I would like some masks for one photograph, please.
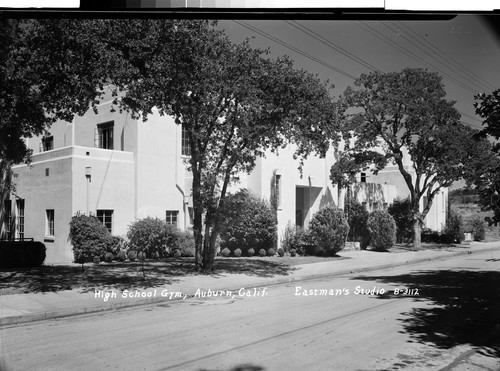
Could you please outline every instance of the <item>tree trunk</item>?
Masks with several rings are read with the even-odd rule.
[[[421,247],[421,223],[419,219],[417,217],[414,221],[413,230],[413,247],[416,249],[420,249]]]

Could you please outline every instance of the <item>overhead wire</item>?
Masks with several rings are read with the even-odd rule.
[[[288,24],[302,32],[308,35],[321,43],[338,52],[342,54],[372,71],[381,71],[376,67],[353,54],[317,33],[307,27],[296,21],[284,21]]]
[[[419,34],[410,27],[401,22],[393,22],[393,24],[397,24],[401,27],[405,28],[409,32],[414,35],[413,37],[415,40],[420,39],[420,43],[426,46],[429,50],[431,49],[435,54],[439,56],[453,67],[457,73],[464,73],[472,76],[479,81],[481,81],[483,86],[488,88],[484,90],[494,90],[497,88],[487,81],[482,78],[471,70],[465,66],[456,59],[451,57],[444,51],[435,46],[432,42],[426,39]]]
[[[437,61],[439,63],[445,66],[445,68],[450,68],[446,64],[442,62],[437,58],[429,53],[418,45],[403,35],[405,34],[401,34],[398,36],[405,40],[426,55]],[[462,75],[458,75],[464,80],[468,83],[479,87],[479,91],[484,90],[482,86],[478,85],[474,80],[470,79],[466,76]],[[428,62],[427,64],[451,79],[458,83],[459,81],[441,69],[435,66]],[[391,31],[395,33],[399,32],[388,25],[384,22],[381,23]],[[475,93],[479,92],[476,89]]]
[[[322,60],[307,53],[287,43],[280,39],[254,27],[249,25],[242,21],[232,20],[236,23],[260,35],[281,45],[309,59],[328,68],[345,76],[353,80],[357,80],[357,77],[346,72],[326,62],[322,61]]]

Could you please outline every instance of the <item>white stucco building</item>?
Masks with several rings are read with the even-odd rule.
[[[91,110],[82,117],[76,117],[72,123],[62,122],[55,123],[47,136],[27,139],[28,146],[33,150],[32,163],[28,165],[16,165],[13,170],[19,175],[15,180],[17,190],[2,201],[0,217],[2,221],[0,235],[3,239],[18,238],[31,238],[44,242],[47,248],[46,264],[72,262],[73,256],[68,238],[70,219],[78,212],[95,214],[114,235],[125,235],[131,222],[148,216],[162,218],[184,230],[192,225],[191,175],[186,170],[186,143],[182,134],[182,127],[175,124],[173,118],[154,113],[146,123],[133,119],[126,113],[110,112],[111,101],[100,104],[98,115]],[[305,161],[301,177],[297,161],[293,159],[293,148],[279,150],[279,155],[269,153],[265,158],[259,158],[252,174],[241,174],[239,184],[265,199],[270,199],[271,182],[275,182],[279,189],[278,228],[280,237],[288,223],[306,226],[313,214],[323,206],[335,204],[343,208],[343,193],[339,194],[329,179],[330,166],[336,161],[332,151],[323,159],[312,156]],[[397,195],[404,199],[406,187],[394,172],[389,169],[380,173],[377,178],[358,186],[377,190],[371,196],[359,191],[357,196],[371,208],[386,207]],[[440,201],[436,200],[428,219],[428,228],[439,230],[445,219]],[[448,196],[444,191],[441,196],[444,200]],[[372,197],[380,197],[372,202]],[[380,185],[367,185],[371,182]]]

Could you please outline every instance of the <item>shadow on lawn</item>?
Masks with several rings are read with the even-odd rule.
[[[372,280],[384,283],[395,283],[403,287],[419,289],[419,297],[415,296],[413,300],[426,301],[433,306],[429,308],[414,308],[410,312],[404,313],[405,317],[402,321],[405,329],[413,339],[422,343],[430,343],[441,349],[449,349],[460,344],[469,344],[480,349],[481,354],[500,358],[500,272],[494,271],[465,271],[438,270],[434,271],[425,271],[404,275],[367,277],[361,276],[352,279]],[[408,298],[408,296],[395,295],[390,289],[389,292],[376,298],[386,299]]]
[[[58,265],[27,269],[0,269],[0,295],[39,292],[55,292],[65,290],[77,289],[81,292],[92,292],[96,289],[109,290],[126,290],[154,288],[179,282],[179,278],[188,276],[203,275],[194,269],[194,258],[178,258],[160,262],[148,262],[144,263],[145,280],[143,276],[142,266],[140,262],[90,264],[86,264],[83,272],[80,265]],[[216,277],[232,273],[251,275],[262,277],[272,277],[278,275],[286,275],[296,268],[274,262],[255,259],[230,259],[220,258],[215,261],[215,271],[209,274]]]

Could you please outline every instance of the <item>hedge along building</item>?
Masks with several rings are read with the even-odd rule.
[[[33,152],[31,165],[17,165],[13,169],[16,174],[16,191],[3,200],[2,209],[1,238],[31,238],[44,242],[47,248],[46,264],[73,262],[73,256],[68,236],[70,218],[79,212],[97,216],[113,235],[125,235],[130,224],[135,220],[150,216],[160,218],[185,230],[192,226],[191,174],[186,169],[189,149],[181,126],[176,125],[172,117],[162,116],[155,112],[144,122],[132,119],[128,113],[111,112],[111,100],[101,102],[97,116],[91,109],[83,117],[76,117],[73,122],[56,122],[46,136],[26,139]],[[249,174],[240,174],[238,184],[231,189],[246,188],[268,201],[274,193],[277,200],[278,234],[282,235],[288,223],[306,227],[313,214],[322,207],[335,204],[344,208],[344,199],[331,184],[329,177],[330,167],[336,161],[332,150],[324,159],[312,156],[305,160],[302,173],[298,169],[298,161],[293,159],[294,146],[289,146],[276,154],[270,153],[257,160],[255,169]],[[382,184],[377,188],[384,190],[384,202],[375,207],[383,207],[405,191],[403,187]]]

